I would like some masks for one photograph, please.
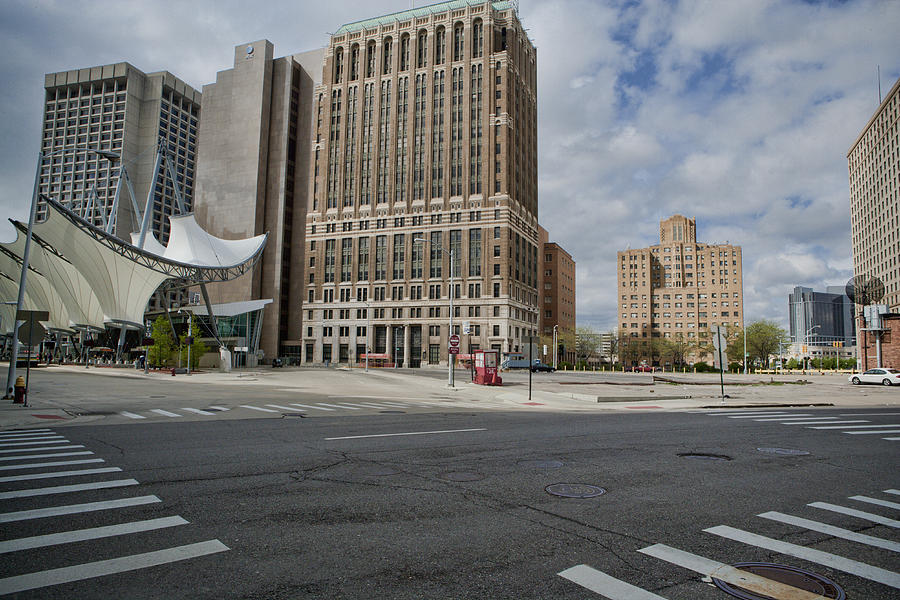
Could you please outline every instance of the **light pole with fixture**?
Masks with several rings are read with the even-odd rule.
[[[120,156],[113,152],[97,148],[81,147],[58,148],[46,154],[39,151],[28,223],[22,258],[22,263],[16,308],[17,314],[23,309],[27,274],[29,265],[30,249],[36,217],[39,194],[41,170],[46,159],[67,152],[82,152],[95,154],[112,162],[120,161]],[[15,318],[12,334],[12,341],[11,356],[8,371],[5,399],[9,399],[16,376],[16,365],[19,345],[17,337],[20,321]]]
[[[805,336],[806,346],[810,354],[812,354],[810,347],[810,338],[818,334],[811,334],[814,330],[821,327],[821,325],[815,325],[806,330]],[[809,369],[811,362],[807,356],[806,361],[807,370]]]
[[[452,388],[455,387],[454,376],[454,363],[455,355],[450,353],[449,340],[454,335],[453,326],[453,275],[454,253],[453,249],[448,250],[439,245],[438,249],[448,254],[450,259],[449,294],[449,309],[450,313],[449,320],[448,345],[448,386]],[[430,241],[422,238],[414,238],[413,243],[430,243]]]
[[[553,367],[555,371],[557,368],[558,354],[558,325],[553,325]]]

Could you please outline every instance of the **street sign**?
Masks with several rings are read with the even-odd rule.
[[[460,339],[459,335],[455,334],[454,334],[450,336],[449,341],[449,346],[452,348],[458,348],[460,343]]]
[[[468,320],[463,323],[463,329],[462,333],[467,335],[471,334],[471,324]]]
[[[457,346],[450,346],[448,350],[451,355],[459,354],[459,347]]]
[[[725,351],[727,344],[727,339],[724,330],[718,328],[712,332],[712,342],[715,349]]]
[[[33,310],[26,310],[17,310],[16,315],[16,320],[22,320],[45,321],[49,320],[49,311]]]
[[[25,320],[19,327],[17,337],[20,343],[24,345],[35,345],[43,341],[46,334],[46,330],[42,324],[36,321]]]

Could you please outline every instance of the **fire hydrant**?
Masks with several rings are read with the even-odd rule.
[[[22,376],[17,376],[14,386],[14,403],[24,404],[26,400],[26,392],[25,381]]]

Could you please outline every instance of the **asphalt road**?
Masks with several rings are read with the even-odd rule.
[[[0,434],[0,550],[0,590],[18,598],[511,598],[580,598],[699,600],[731,597],[704,581],[700,557],[729,565],[749,561],[788,565],[828,577],[855,599],[890,600],[898,595],[898,447],[899,411],[847,408],[719,413],[575,414],[395,410],[307,418],[274,414],[251,419],[233,418],[60,427],[46,432]],[[756,515],[775,512],[889,541],[853,540]],[[92,529],[81,542],[37,537]],[[50,486],[97,485],[114,487],[44,493]],[[78,470],[93,472],[30,480],[18,476]],[[810,503],[840,506],[879,516],[864,518]],[[76,506],[63,515],[22,512]],[[147,530],[128,533],[108,528],[128,523]],[[50,466],[45,463],[98,459],[102,462]],[[112,500],[131,506],[94,504]]]

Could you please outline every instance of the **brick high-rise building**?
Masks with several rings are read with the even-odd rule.
[[[537,53],[517,16],[513,1],[454,0],[347,24],[335,31],[326,49],[321,86],[315,88],[311,197],[306,218],[306,290],[303,309],[304,362],[357,362],[367,349],[403,366],[447,363],[451,293],[456,333],[467,320],[472,333],[462,341],[462,352],[478,348],[517,352],[538,329],[537,116]]]
[[[618,288],[620,354],[625,364],[665,364],[667,360],[652,342],[657,338],[683,342],[685,346],[708,343],[710,329],[717,325],[725,326],[730,331],[743,327],[742,259],[741,246],[696,242],[696,221],[677,214],[660,222],[660,243],[646,248],[618,251]],[[699,357],[706,352],[694,350],[682,358]]]
[[[540,317],[541,331],[545,339],[552,337],[556,328],[558,361],[564,361],[575,364],[576,304],[576,264],[571,255],[556,242],[548,242],[548,232],[540,227],[542,247],[542,260],[539,270],[540,292],[541,303],[540,308]],[[545,359],[553,363],[553,355],[551,354]]]

